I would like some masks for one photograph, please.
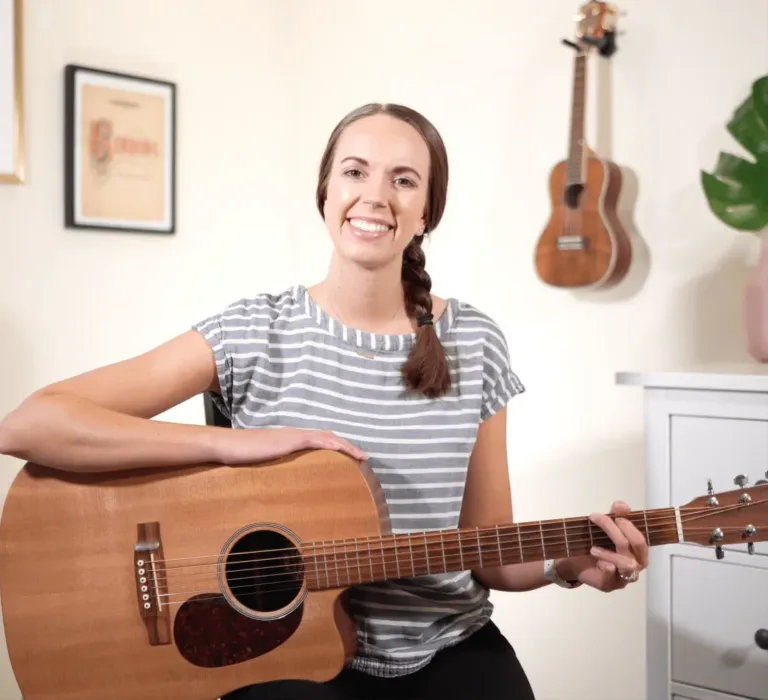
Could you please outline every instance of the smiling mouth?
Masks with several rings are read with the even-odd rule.
[[[394,230],[394,226],[382,220],[351,217],[346,220],[353,233],[358,237],[370,240],[380,238],[388,234]]]

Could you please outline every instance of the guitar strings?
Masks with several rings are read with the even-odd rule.
[[[318,586],[307,585],[310,590],[318,588],[327,590],[368,583],[378,583],[399,578],[429,575],[429,569],[423,569],[424,565],[435,559],[414,551],[413,561],[407,572],[403,572],[402,576],[387,575],[395,565],[396,559],[378,560],[372,562],[373,569],[380,571],[383,575],[373,575],[370,581],[362,576],[360,568],[366,569],[370,568],[365,564],[358,564],[351,562],[344,566],[335,566],[327,573],[313,574]],[[287,571],[281,579],[271,581],[266,585],[259,585],[254,589],[254,584],[228,585],[228,590],[234,592],[252,590],[252,595],[256,596],[301,589],[306,580],[313,577]],[[203,590],[177,591],[165,593],[152,592],[156,598],[164,599],[163,604],[181,604],[187,600],[187,596],[203,596],[202,600],[229,597],[219,592],[213,592],[208,588]],[[457,573],[466,569],[464,559],[469,559],[476,554],[468,556],[461,553],[446,553],[445,558],[449,565],[441,573]],[[730,530],[742,530],[737,526],[730,528],[724,528],[724,533]],[[499,566],[495,559],[485,565]],[[184,596],[184,600],[169,600],[179,596]],[[218,587],[218,580],[211,583],[211,587]],[[515,563],[525,563],[524,557],[520,562],[506,562],[506,564]],[[703,532],[708,532],[710,528],[699,528]],[[203,586],[205,582],[196,582],[196,585]],[[358,576],[351,573],[358,568]],[[245,580],[251,577],[244,577],[236,580]],[[280,574],[271,574],[267,576],[280,576]]]
[[[324,574],[329,588],[332,572],[337,585],[342,586],[341,574],[346,568],[347,574],[347,583],[351,584],[353,580],[349,569],[357,567],[360,577],[362,577],[362,568],[371,569],[372,578],[377,578],[372,568],[382,566],[384,574],[388,572],[390,565],[399,565],[400,557],[398,552],[406,546],[414,573],[418,564],[427,566],[426,573],[429,573],[430,562],[434,561],[434,553],[431,557],[428,551],[424,557],[419,547],[428,548],[430,544],[427,538],[436,533],[424,533],[424,540],[414,544],[412,540],[407,544],[398,544],[394,547],[388,545],[377,550],[381,551],[381,557],[374,556],[372,551],[355,549],[339,551],[337,544],[328,550],[334,557],[334,561],[329,561],[330,557],[327,553],[301,556],[283,557],[282,562],[300,561],[305,567],[314,560],[315,567],[315,573],[308,572],[307,579],[314,575],[319,586]],[[444,548],[436,554],[441,554],[445,568],[449,568],[447,561],[455,562],[458,555],[459,563],[463,563],[464,557],[482,556],[479,550],[482,540],[491,541],[499,547],[499,551],[510,543],[518,543],[523,546],[515,547],[520,553],[523,562],[525,551],[534,549],[538,552],[543,550],[541,544],[553,538],[547,535],[542,536],[527,534],[524,538],[513,534],[505,536],[502,540],[494,534],[480,534],[478,529],[476,532],[478,545],[478,552],[465,552],[466,543],[456,542],[457,547],[449,546]],[[652,542],[653,534],[658,535],[669,530],[677,522],[672,518],[661,517],[648,519],[655,523],[654,527],[648,529],[648,541]],[[233,573],[252,573],[257,574],[272,569],[279,568],[281,573],[269,574],[262,574],[261,579],[284,575],[284,566],[258,566],[243,569],[236,569]],[[567,542],[569,546],[577,549],[581,546],[594,543],[595,539],[592,535],[588,539],[580,537],[587,534],[582,527],[580,532],[574,533],[574,537]],[[712,508],[688,508],[684,520],[688,521],[711,516]],[[288,573],[287,581],[303,581],[306,577],[293,571]],[[688,533],[711,532],[711,528],[698,528],[692,529],[688,527]],[[194,595],[195,592],[173,593],[159,594],[163,597],[170,597],[178,595]],[[736,510],[744,508],[744,504],[737,504],[720,510]],[[263,592],[279,590],[279,588],[265,586],[259,589]],[[744,530],[738,526],[720,528],[725,531]],[[357,562],[351,561],[347,558],[349,554],[358,556]],[[185,567],[169,567],[166,571],[174,572]],[[231,591],[252,586],[230,586]],[[384,553],[395,553],[394,559],[387,559]],[[601,541],[607,539],[610,545],[610,540],[600,528],[602,534]],[[338,558],[343,552],[345,559],[344,563],[340,562]],[[553,529],[560,531],[561,527],[553,528],[547,527],[550,534]],[[563,542],[562,534],[556,539],[559,543]],[[241,577],[233,580],[245,580],[251,577]],[[225,565],[216,563],[217,570]],[[359,559],[361,552],[364,557],[364,562]],[[202,582],[195,582],[195,585],[203,585]],[[323,561],[323,572],[319,570]],[[296,551],[288,548],[284,551]],[[204,594],[210,591],[200,591]],[[407,562],[403,562],[404,569]],[[173,575],[174,580],[179,577]],[[194,577],[194,574],[185,575]],[[272,558],[273,561],[280,558]],[[205,574],[209,572],[197,572]],[[165,580],[167,584],[167,573]],[[153,593],[157,595],[156,589]]]
[[[570,537],[594,530],[596,539],[611,542],[609,536],[598,526],[585,518],[571,518],[558,521],[546,521],[473,528],[444,531],[429,531],[357,538],[312,542],[300,546],[240,552],[239,556],[269,554],[302,550],[305,554],[293,555],[293,559],[298,561],[307,556],[329,556],[340,553],[339,547],[344,547],[347,554],[356,554],[355,548],[349,551],[347,547],[356,543],[365,548],[358,551],[362,554],[368,554],[370,549],[380,549],[384,547],[411,547],[417,540],[417,547],[427,543],[437,545],[448,539],[464,540],[468,538],[495,541],[500,533],[515,538],[531,539],[540,542],[544,539],[570,542]],[[676,520],[667,507],[622,516],[645,528],[651,525],[676,525]],[[160,566],[169,562],[194,562],[200,559],[220,558],[220,554],[154,560],[152,571],[159,573],[192,567],[209,566],[222,566],[220,562],[206,562]],[[709,507],[695,506],[680,509],[681,523],[694,519],[700,514],[706,517],[712,515],[714,511]],[[737,504],[720,508],[718,512],[749,507],[764,501],[754,501],[749,504]],[[271,558],[254,560],[263,563],[270,560],[284,562],[292,557],[275,556]],[[308,548],[312,550],[312,554],[307,553]]]

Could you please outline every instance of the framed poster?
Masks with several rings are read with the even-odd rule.
[[[0,0],[0,183],[21,184],[25,178],[25,151],[23,89],[23,0]]]
[[[150,78],[69,64],[65,68],[65,227],[157,233],[174,233],[176,228],[176,87],[174,83]]]

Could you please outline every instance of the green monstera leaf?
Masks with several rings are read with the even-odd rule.
[[[768,226],[768,75],[753,82],[751,93],[739,106],[726,126],[729,133],[755,158],[751,161],[731,154],[720,152],[714,172],[701,171],[702,185],[711,210],[719,219],[732,228],[744,231],[761,231]]]

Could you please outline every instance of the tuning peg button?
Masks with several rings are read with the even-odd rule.
[[[745,475],[742,474],[735,477],[734,482],[737,485],[741,488],[746,487],[749,483],[749,478]]]

